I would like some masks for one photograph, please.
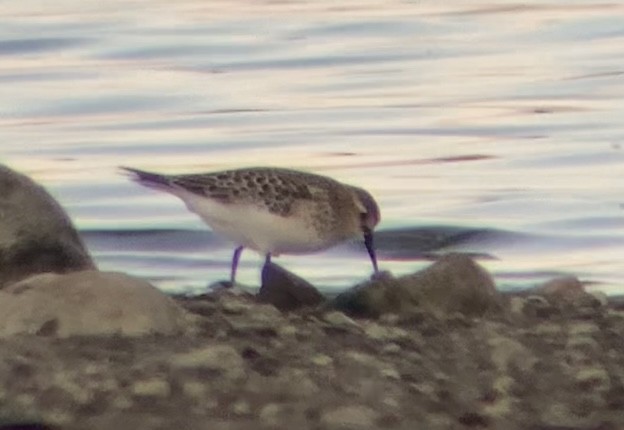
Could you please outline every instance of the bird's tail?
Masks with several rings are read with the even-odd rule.
[[[168,188],[172,185],[169,177],[165,175],[149,172],[133,168],[121,166],[119,168],[126,173],[128,173],[131,179],[138,183],[149,187],[160,188]]]

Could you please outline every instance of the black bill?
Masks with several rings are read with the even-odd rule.
[[[378,268],[376,256],[374,247],[373,242],[373,235],[372,231],[365,231],[364,234],[364,242],[367,250],[372,262],[375,274],[376,273],[378,273]]]

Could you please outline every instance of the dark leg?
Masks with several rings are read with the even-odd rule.
[[[268,253],[265,256],[265,261],[262,267],[261,281],[263,286],[267,283],[267,279],[269,266],[271,262],[271,255],[272,254]]]
[[[376,256],[373,244],[373,235],[371,231],[369,231],[364,233],[364,242],[373,265],[375,275],[377,272],[378,274],[378,268],[377,263]]]
[[[231,275],[230,280],[232,288],[235,284],[235,279],[240,256],[244,248],[243,246],[240,246],[235,249],[233,256],[231,268]]]

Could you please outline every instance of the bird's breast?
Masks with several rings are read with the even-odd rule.
[[[309,253],[325,249],[335,244],[333,238],[328,238],[310,221],[309,217],[299,213],[294,213],[289,216],[281,216],[270,212],[264,207],[249,203],[222,203],[200,196],[189,193],[182,198],[189,209],[197,214],[217,233],[240,245],[265,253],[279,254],[284,253],[289,254]]]

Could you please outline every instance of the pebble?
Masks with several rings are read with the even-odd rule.
[[[510,366],[515,366],[526,372],[531,371],[537,360],[527,348],[519,342],[513,339],[492,334],[487,344],[490,345],[492,361],[500,372],[505,374]]]
[[[247,401],[243,400],[239,400],[235,402],[234,402],[231,407],[232,413],[238,416],[245,416],[250,414],[251,412],[251,407],[249,403]]]
[[[359,327],[359,324],[349,317],[342,312],[338,311],[331,311],[333,312],[328,312],[323,315],[323,320],[333,326],[340,328],[350,329]]]
[[[54,408],[47,411],[42,414],[42,418],[48,423],[58,426],[64,426],[74,421],[75,419],[74,415],[69,412],[69,411],[58,408]],[[38,426],[34,428],[39,428]]]
[[[246,387],[247,391],[255,391],[257,393],[265,393],[268,391],[278,393],[290,399],[308,399],[320,393],[322,389],[316,384],[308,371],[300,368],[296,368],[286,367],[281,370],[278,376],[273,378],[269,381],[252,381],[248,380]]]
[[[350,350],[351,351],[346,351],[343,355],[345,358],[355,363],[366,366],[376,367],[379,365],[379,361],[373,356],[369,354],[358,351]]]
[[[376,422],[379,417],[378,413],[369,407],[358,405],[352,406],[344,406],[336,408],[324,413],[321,417],[321,424],[328,430],[356,430],[367,429],[376,427]]]
[[[383,346],[382,348],[382,352],[388,354],[395,354],[400,352],[401,351],[401,347],[397,344],[392,342],[393,343],[388,343]]]
[[[600,306],[605,307],[608,305],[609,300],[607,294],[602,291],[592,291],[587,293],[593,297]]]
[[[561,334],[562,330],[561,325],[554,324],[545,322],[545,323],[537,325],[536,327],[532,328],[532,330],[536,335],[541,336],[555,336]]]
[[[270,305],[255,304],[253,308],[253,312],[251,312],[243,318],[230,318],[228,321],[232,328],[240,332],[273,332],[277,334],[285,319],[282,313],[274,307]]]
[[[54,377],[54,385],[58,388],[66,393],[72,400],[78,404],[85,404],[91,402],[93,395],[92,390],[88,388],[86,384],[79,384],[72,379],[71,375],[63,372],[59,372]]]
[[[133,403],[131,399],[124,395],[118,395],[113,398],[112,402],[112,406],[117,409],[124,410],[131,408],[133,405]]]
[[[304,279],[278,265],[273,263],[263,265],[261,280],[262,278],[261,287],[256,297],[261,302],[268,303],[283,312],[289,312],[304,307],[313,307],[318,305],[325,301],[324,297],[314,286]]]
[[[381,374],[386,378],[394,380],[400,380],[401,378],[400,374],[397,370],[397,369],[392,366],[388,366],[381,369]]]
[[[279,416],[282,412],[283,408],[281,405],[274,403],[269,403],[261,408],[259,415],[259,418],[262,423],[268,426],[274,426],[280,423]]]
[[[397,327],[390,327],[384,326],[375,322],[371,322],[365,326],[364,331],[365,334],[372,339],[376,340],[385,341],[395,341],[408,338],[410,337],[410,334],[404,329]]]
[[[515,315],[524,315],[524,310],[526,303],[526,302],[525,298],[521,297],[512,297],[509,302],[509,304],[510,312]]]
[[[277,332],[280,337],[287,338],[294,337],[296,336],[298,332],[297,328],[293,325],[291,324],[287,324],[289,325],[285,325],[278,327]]]
[[[228,293],[224,293],[219,296],[219,302],[221,310],[226,313],[234,315],[240,315],[249,312],[254,305],[240,296],[232,295]]]
[[[26,393],[23,393],[18,395],[13,399],[15,403],[26,409],[30,408],[34,405],[35,401],[35,397],[30,394]]]
[[[194,399],[199,400],[203,399],[208,391],[208,387],[203,383],[195,381],[188,381],[183,383],[182,388],[183,393],[188,397]]]
[[[544,428],[569,429],[581,429],[582,423],[574,413],[574,411],[567,405],[553,402],[545,406],[544,411],[540,417],[543,424]]]
[[[140,397],[167,398],[171,393],[171,388],[169,382],[163,379],[157,378],[152,378],[150,379],[140,380],[133,383],[132,387],[132,391],[133,395]]]
[[[325,354],[315,354],[311,359],[311,361],[314,365],[322,367],[331,365],[332,364],[334,360],[329,356]]]
[[[591,322],[577,322],[570,325],[568,331],[570,336],[587,335],[592,335],[598,332],[599,330],[598,326]]]
[[[597,367],[590,367],[578,371],[575,376],[576,381],[584,386],[589,390],[596,391],[605,392],[610,389],[611,385],[609,376],[605,369]]]
[[[245,363],[243,359],[236,349],[228,345],[211,345],[175,355],[171,358],[171,365],[175,368],[182,369],[197,368],[201,368],[220,371],[229,379],[239,379],[245,376]]]

